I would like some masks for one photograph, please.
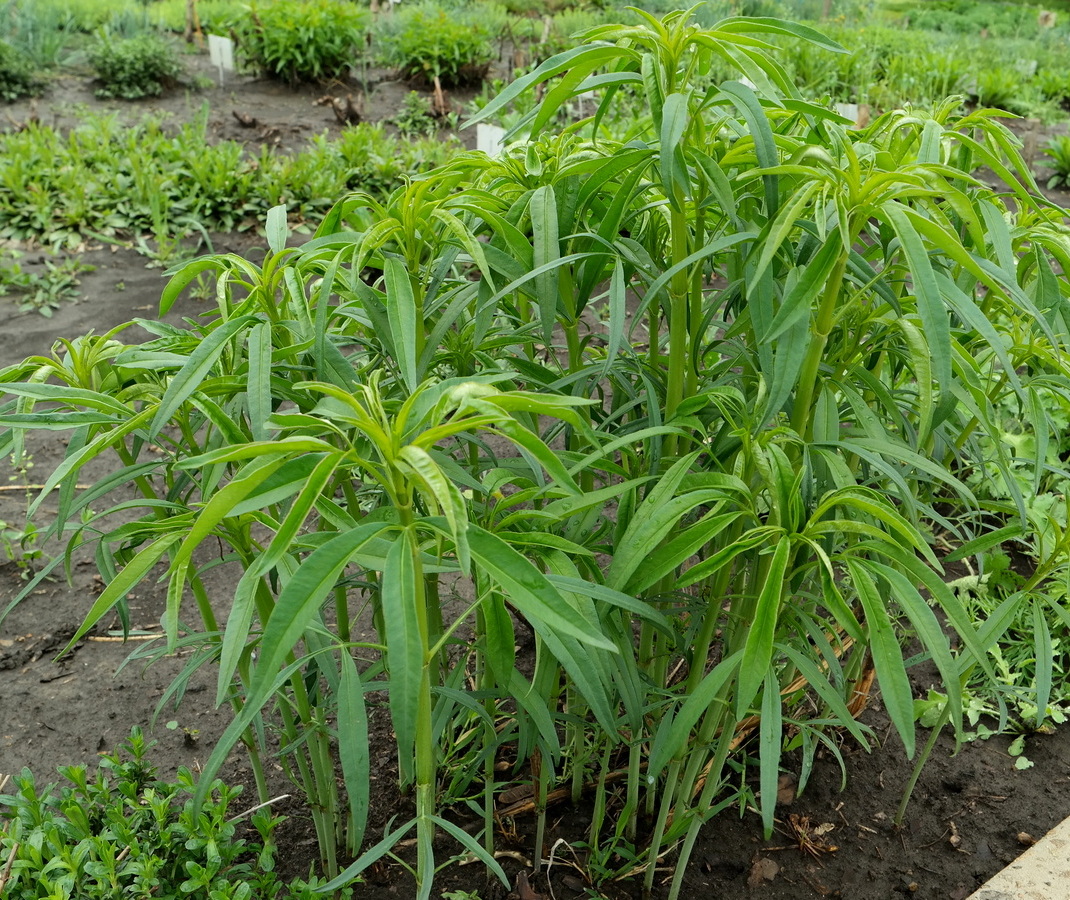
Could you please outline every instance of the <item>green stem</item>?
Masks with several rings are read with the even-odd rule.
[[[830,274],[814,324],[809,346],[801,369],[791,419],[792,428],[801,436],[808,439],[812,436],[812,410],[820,367],[829,335],[831,331],[849,257],[845,250],[835,264]],[[854,232],[852,228],[851,233],[853,239]]]
[[[716,751],[706,776],[706,781],[697,803],[692,807],[690,824],[677,861],[676,869],[667,900],[678,900],[687,866],[701,827],[707,817],[716,793],[720,790],[722,783],[722,774],[734,737],[735,727],[724,727],[721,732]]]
[[[688,326],[689,301],[687,271],[682,269],[671,278],[669,293],[670,322],[669,329],[668,375],[666,394],[665,421],[671,421],[684,396],[684,386],[690,379],[691,359],[688,350],[689,331]],[[688,247],[688,233],[686,216],[682,210],[673,210],[670,216],[671,263],[675,265],[686,259]],[[666,437],[665,452],[668,456],[675,455],[677,443],[676,435]]]
[[[218,633],[219,627],[206,590],[199,575],[193,574],[188,580],[206,631],[213,633]]]
[[[535,801],[537,816],[537,822],[534,851],[535,855],[533,867],[535,873],[540,873],[545,839],[546,819],[546,808],[550,770],[541,751],[537,750],[532,753],[531,762],[536,778],[535,788],[536,792]]]
[[[929,737],[915,765],[902,797],[894,819],[895,827],[902,827],[909,802],[921,773],[945,725],[950,720],[950,703],[946,703],[939,719],[932,729]]]
[[[644,896],[649,895],[652,891],[657,864],[669,817],[673,812],[679,786],[681,759],[672,759],[661,792],[661,802],[658,815],[647,852],[648,856],[644,878]],[[648,791],[649,796],[653,796],[654,791]]]

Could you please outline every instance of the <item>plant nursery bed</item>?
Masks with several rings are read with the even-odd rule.
[[[369,67],[358,81],[290,86],[262,76],[227,72],[222,79],[205,52],[183,56],[187,82],[158,96],[131,101],[96,98],[90,75],[66,73],[53,76],[40,96],[4,104],[0,130],[12,130],[33,122],[65,131],[78,125],[89,114],[110,114],[131,125],[148,116],[160,116],[175,127],[207,114],[207,133],[213,141],[233,140],[246,144],[255,153],[260,144],[288,153],[304,148],[313,135],[339,136],[344,124],[334,110],[345,111],[348,98],[359,112],[361,121],[376,122],[390,119],[400,111],[406,97],[415,87],[392,70]],[[452,108],[462,114],[478,89],[460,88],[445,95]],[[460,134],[474,147],[474,131]]]

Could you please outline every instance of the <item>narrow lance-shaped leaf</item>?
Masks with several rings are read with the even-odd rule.
[[[1053,685],[1053,642],[1042,604],[1035,601],[1032,605],[1034,641],[1035,675],[1036,707],[1035,727],[1040,730],[1046,718]]]
[[[402,263],[394,257],[386,258],[384,273],[386,285],[387,310],[391,336],[398,366],[407,389],[412,392],[417,389],[419,382],[417,366],[418,352],[417,328],[423,330],[424,322],[418,321],[416,300],[409,274]]]
[[[759,728],[759,755],[761,814],[765,839],[769,840],[773,832],[783,739],[783,716],[780,689],[775,668],[771,666],[765,677]]]
[[[890,201],[882,206],[882,210],[898,236],[913,280],[913,290],[916,296],[918,309],[933,363],[934,378],[938,386],[951,384],[951,338],[947,312],[927,250],[919,235],[896,201]]]
[[[368,720],[360,677],[349,651],[343,647],[340,654],[340,675],[337,725],[339,758],[346,787],[349,805],[349,840],[352,846],[359,848],[363,843],[370,802],[370,758]]]
[[[743,651],[734,710],[738,719],[745,716],[759,690],[771,662],[776,627],[783,595],[792,542],[786,534],[778,542],[767,574],[759,594]]]
[[[63,656],[88,633],[111,608],[128,594],[181,538],[181,533],[168,533],[160,537],[139,551],[108,585],[92,605],[83,622],[58,656]]]
[[[915,750],[915,729],[912,692],[904,663],[903,653],[883,599],[862,561],[848,556],[846,560],[853,585],[864,609],[869,637],[869,651],[873,660],[885,707],[903,742],[908,758],[913,758]]]
[[[689,122],[688,97],[681,93],[673,93],[666,98],[663,106],[659,148],[662,186],[666,196],[675,209],[682,211],[682,203],[689,191],[689,181],[681,143]]]
[[[533,239],[533,253],[534,265],[541,273],[535,277],[535,290],[540,316],[540,323],[544,342],[549,345],[551,341],[558,308],[558,270],[553,266],[561,260],[556,197],[552,185],[543,185],[534,191],[529,204]]]
[[[158,434],[174,413],[202,383],[216,363],[229,341],[241,330],[256,320],[254,316],[243,316],[220,325],[209,333],[197,346],[181,369],[173,376],[161,400],[149,429],[150,437]]]
[[[591,624],[570,605],[539,570],[528,560],[498,537],[472,523],[468,523],[469,543],[473,559],[501,588],[510,601],[522,614],[592,646],[615,652],[616,646],[599,633],[592,633]]]

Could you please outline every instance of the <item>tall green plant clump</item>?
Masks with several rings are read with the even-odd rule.
[[[247,65],[273,78],[293,84],[304,82],[318,82],[345,76],[362,51],[369,20],[368,11],[352,3],[329,0],[295,0],[295,2],[256,4],[250,7],[249,14],[241,18],[235,28],[238,39],[239,54]]]
[[[398,68],[402,76],[445,87],[479,83],[484,79],[494,52],[490,33],[482,17],[483,5],[475,5],[458,9],[448,9],[434,2],[424,2],[414,6],[402,8],[382,29],[381,40],[387,63]]]
[[[123,345],[122,329],[72,342],[4,371],[3,452],[19,454],[29,432],[68,430],[68,454],[29,511],[55,497],[54,535],[93,545],[109,585],[91,607],[76,642],[162,561],[168,570],[165,653],[183,644],[218,669],[218,701],[232,704],[236,717],[204,769],[207,784],[239,740],[261,769],[265,726],[281,731],[282,760],[308,798],[330,884],[344,884],[414,833],[418,897],[432,894],[436,832],[444,832],[505,878],[493,856],[497,790],[513,780],[531,783],[538,824],[534,859],[544,856],[546,811],[555,794],[595,790],[588,865],[603,878],[639,875],[651,889],[658,864],[676,847],[675,898],[701,825],[727,805],[755,804],[770,831],[783,751],[800,750],[804,785],[819,746],[838,752],[828,729],[840,726],[868,747],[871,733],[853,717],[873,673],[908,756],[916,755],[912,692],[901,642],[909,634],[936,666],[947,700],[942,718],[961,728],[963,681],[994,673],[987,652],[1023,610],[1049,604],[1040,590],[1014,594],[978,622],[942,580],[934,533],[950,533],[967,556],[1021,536],[1026,507],[996,409],[1014,405],[1034,426],[1042,472],[1052,424],[1040,395],[1067,404],[1067,236],[1059,213],[1040,200],[1009,132],[985,113],[958,116],[953,103],[886,114],[857,132],[832,112],[801,99],[767,41],[789,35],[838,53],[839,47],[809,28],[769,19],[730,18],[701,30],[682,12],[597,29],[505,90],[481,116],[544,84],[515,133],[526,138],[497,160],[469,153],[381,200],[359,192],[339,202],[304,247],[288,248],[284,209],[268,214],[269,254],[261,266],[232,255],[206,257],[178,268],[161,302],[165,312],[198,275],[217,276],[217,310],[182,328],[144,321],[155,341]],[[365,691],[389,689],[402,785],[412,792],[416,813],[366,848],[369,783]],[[599,134],[600,122],[622,94],[640,95],[651,115],[626,144]],[[243,569],[232,598],[207,595],[200,548],[219,547]],[[560,106],[593,89],[602,97],[593,118],[556,134],[543,133]],[[965,477],[980,466],[1005,483],[1006,500],[980,499]],[[119,461],[115,473],[83,490],[81,468],[107,452]],[[1046,542],[1042,578],[1065,573],[1067,542]],[[752,737],[759,789],[738,776],[737,747]],[[970,175],[981,164],[1001,174],[1015,207]],[[457,824],[466,807],[483,819],[481,834]],[[516,658],[523,635],[535,643],[532,661]],[[335,753],[346,780],[347,803],[338,794]],[[727,61],[739,79],[710,80]]]

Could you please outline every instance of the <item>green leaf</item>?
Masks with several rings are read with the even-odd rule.
[[[57,658],[66,655],[99,621],[114,605],[125,598],[128,594],[181,538],[181,533],[169,533],[163,535],[139,551],[122,570],[107,586],[93,604],[82,623]]]
[[[919,313],[932,360],[936,386],[951,385],[951,335],[947,312],[928,253],[918,233],[896,201],[888,201],[881,208],[899,238],[911,275]],[[948,241],[956,240],[949,236]]]
[[[1047,716],[1047,709],[1052,692],[1054,663],[1052,638],[1041,602],[1033,602],[1033,622],[1036,702],[1037,709],[1035,723],[1037,730],[1042,727]]]
[[[535,278],[535,290],[539,311],[543,340],[549,346],[552,341],[553,328],[557,318],[559,299],[557,266],[561,258],[558,224],[557,201],[552,185],[543,185],[534,191],[530,199],[530,214],[533,239],[533,259],[536,270],[540,272]]]
[[[382,522],[370,522],[335,536],[308,555],[284,587],[264,627],[258,662],[249,684],[246,705],[258,710],[269,698],[277,673],[319,611],[324,601],[351,559],[363,546],[390,526]]]
[[[510,889],[510,883],[504,871],[494,857],[472,836],[454,823],[439,816],[432,816],[432,821],[441,828],[452,836],[465,847],[467,851],[475,856],[492,872],[499,878],[507,891]]]
[[[315,888],[315,893],[328,894],[351,885],[360,874],[388,853],[396,846],[413,827],[417,823],[417,819],[413,819],[386,834],[382,840],[359,857],[337,876],[326,883]]]
[[[364,690],[358,671],[348,650],[343,647],[340,653],[340,672],[337,721],[339,759],[347,792],[350,818],[347,839],[352,846],[359,848],[363,843],[370,802],[370,755],[367,711],[364,701]]]
[[[742,719],[747,713],[762,683],[770,664],[777,623],[785,586],[785,581],[792,543],[790,537],[784,535],[778,542],[756,604],[743,652],[735,702],[735,714],[737,719]]]
[[[709,712],[715,701],[726,702],[726,696],[721,693],[730,683],[729,679],[736,673],[743,651],[737,651],[716,665],[688,695],[674,716],[666,715],[661,719],[648,760],[647,775],[648,783],[653,783],[661,774],[669,762],[683,752],[690,741],[692,730],[702,716]]]
[[[417,364],[417,329],[423,330],[424,324],[418,320],[416,300],[409,274],[398,258],[390,257],[385,260],[384,276],[386,287],[387,309],[394,352],[404,382],[410,393],[415,391],[419,384]]]
[[[473,559],[480,568],[499,585],[512,604],[526,617],[589,645],[614,652],[616,645],[598,633],[592,633],[591,624],[572,607],[542,573],[532,563],[495,535],[470,522],[468,528],[469,543]]]
[[[427,650],[420,629],[420,600],[416,578],[414,537],[408,529],[396,536],[387,555],[382,575],[381,597],[385,634],[391,717],[397,740],[400,780],[403,785],[410,784],[414,776],[413,766],[420,695],[427,662]]]
[[[180,370],[173,376],[161,400],[148,430],[150,437],[157,435],[178,408],[197,390],[214,366],[228,343],[236,334],[250,324],[257,321],[254,316],[242,316],[219,325],[201,341]]]
[[[868,559],[866,566],[888,584],[892,593],[913,625],[917,637],[925,651],[930,654],[942,677],[942,688],[947,694],[952,725],[957,733],[961,731],[962,713],[962,696],[958,670],[950,651],[948,640],[937,618],[917,589],[901,572],[883,564]]]
[[[689,123],[688,96],[681,93],[672,93],[665,99],[662,114],[659,149],[662,185],[666,196],[674,208],[682,210],[682,202],[689,192],[689,180],[682,150],[680,144]]]
[[[276,254],[280,253],[285,249],[288,237],[287,216],[287,207],[283,204],[272,207],[268,212],[266,218],[266,235],[270,250]]]
[[[867,629],[869,634],[869,651],[873,660],[885,707],[903,742],[908,758],[913,758],[915,750],[915,726],[913,710],[913,695],[904,663],[903,652],[883,599],[865,567],[865,561],[847,556],[846,561],[853,585],[865,612]]]
[[[774,830],[774,823],[783,739],[782,703],[779,684],[775,668],[771,666],[765,678],[759,727],[760,806],[765,840],[769,840]]]

